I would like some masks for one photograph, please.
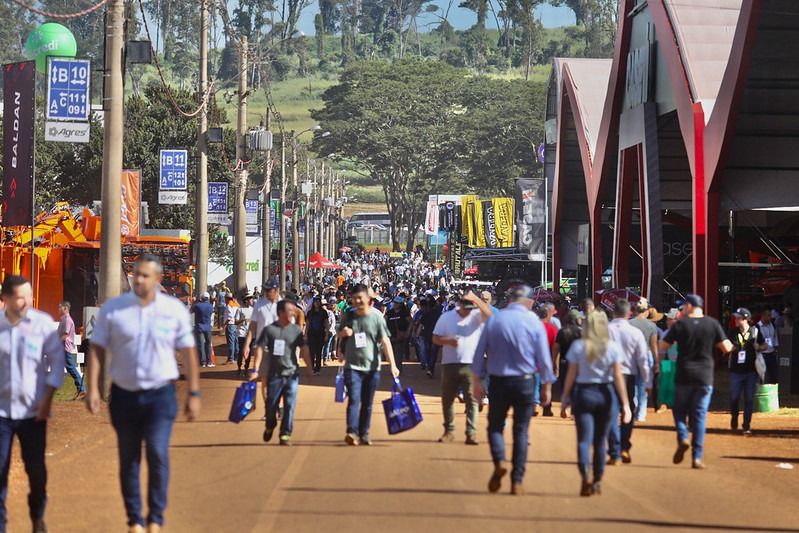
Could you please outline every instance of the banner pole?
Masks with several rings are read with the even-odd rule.
[[[34,298],[34,307],[38,306],[38,295],[36,291],[37,287],[35,279],[35,246],[34,233],[36,214],[35,210],[36,172],[36,106],[34,97],[33,110],[32,153],[32,170],[31,193],[31,239],[30,243],[31,263],[31,281],[32,291]],[[35,73],[34,75],[34,84],[35,82]]]

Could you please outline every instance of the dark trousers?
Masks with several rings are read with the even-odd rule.
[[[323,337],[315,335],[308,335],[308,342],[309,350],[313,365],[313,370],[319,372],[322,365],[322,354],[325,343],[325,341]]]
[[[611,423],[611,429],[609,437],[609,454],[611,458],[620,459],[622,451],[628,451],[632,448],[631,439],[634,423],[634,416],[628,424],[624,424],[621,418],[617,416]],[[636,388],[636,375],[624,375],[626,390],[629,404],[632,410],[635,404]],[[622,399],[618,397],[619,405],[623,404]]]
[[[576,384],[572,394],[572,403],[577,432],[578,446],[578,468],[584,480],[588,480],[588,473],[593,463],[594,482],[602,480],[605,466],[606,442],[611,428],[611,424],[619,415],[618,400],[611,384]],[[593,462],[590,454],[593,445]]]
[[[139,524],[144,525],[140,487],[140,470],[142,441],[145,445],[148,468],[148,502],[149,512],[146,522],[163,525],[167,501],[169,474],[169,456],[168,451],[172,428],[177,412],[175,385],[171,384],[158,389],[130,392],[113,385],[111,393],[110,410],[112,424],[117,433],[119,453],[120,479],[124,503],[128,519],[128,525]]]
[[[200,362],[201,365],[206,365],[210,363],[211,347],[211,331],[201,331],[195,330],[195,334]]]
[[[402,370],[403,363],[407,357],[406,354],[408,350],[408,340],[396,340],[392,337],[391,344],[395,359],[395,363],[400,371]]]
[[[368,437],[371,423],[372,406],[380,378],[380,371],[371,371],[367,372],[349,369],[345,369],[344,377],[348,395],[347,416],[347,433],[357,435],[361,437]]]
[[[776,351],[771,353],[764,353],[763,356],[766,366],[766,370],[764,383],[769,384],[775,384],[779,383],[779,356]]]
[[[738,424],[739,406],[741,396],[743,396],[744,411],[743,426],[743,430],[749,430],[751,426],[751,422],[754,406],[754,398],[759,378],[756,372],[751,372],[747,373],[730,373],[730,407],[731,419],[736,429]]]
[[[18,420],[0,417],[0,532],[5,533],[7,524],[6,500],[8,489],[8,479],[13,439],[15,434],[20,441],[21,452],[30,487],[30,491],[28,497],[29,515],[32,521],[40,520],[44,516],[47,499],[46,491],[47,475],[45,463],[46,433],[46,421],[38,422],[33,418]]]
[[[236,358],[238,370],[241,370],[243,364],[245,370],[249,369],[251,359],[252,355],[249,355],[244,362],[243,357],[246,337],[238,337],[238,348]]]
[[[497,464],[506,460],[505,445],[503,434],[508,411],[512,407],[514,412],[513,417],[513,453],[512,457],[513,467],[511,476],[513,483],[521,483],[525,475],[528,451],[529,424],[534,410],[534,383],[533,374],[528,375],[507,377],[501,376],[490,376],[488,424],[488,436],[493,462]]]

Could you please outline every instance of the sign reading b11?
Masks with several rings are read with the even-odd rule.
[[[46,118],[50,120],[73,121],[88,121],[91,109],[90,94],[90,87],[91,69],[89,60],[81,60],[50,57],[49,62]]]
[[[160,150],[160,191],[185,191],[187,187],[187,150]]]

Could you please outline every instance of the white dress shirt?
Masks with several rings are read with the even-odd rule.
[[[110,356],[109,375],[113,383],[123,389],[130,391],[149,390],[162,387],[179,377],[175,350],[195,347],[195,342],[188,310],[180,300],[159,292],[150,304],[144,306],[132,291],[109,301],[101,307],[91,343],[107,350]]]
[[[611,321],[609,325],[609,334],[611,339],[621,345],[623,356],[620,361],[623,374],[640,376],[642,381],[651,387],[652,381],[652,374],[649,359],[649,347],[643,333],[630,324],[627,320],[618,318]]]
[[[4,313],[0,314],[0,417],[21,420],[35,417],[38,405],[45,395],[48,386],[58,389],[62,386],[64,377],[65,354],[64,347],[57,333],[57,323],[47,314],[31,308],[16,326],[12,326]]]

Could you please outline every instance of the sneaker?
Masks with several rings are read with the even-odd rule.
[[[209,368],[215,368],[216,365],[212,363],[211,363],[206,366]]]
[[[465,403],[465,400],[463,392],[458,392],[457,397],[458,402],[462,404]]]
[[[544,407],[543,412],[543,416],[546,417],[553,417],[554,415],[551,405],[549,405]]]
[[[291,436],[289,435],[280,435],[279,440],[279,445],[284,446],[291,446]]]
[[[47,527],[43,519],[39,519],[33,522],[33,533],[47,533]]]
[[[364,435],[360,437],[360,445],[365,446],[371,446],[372,442],[369,436],[368,435]]]
[[[145,531],[143,526],[139,524],[133,524],[128,527],[128,533],[144,533],[144,530]]]
[[[347,445],[352,446],[356,446],[359,444],[359,440],[357,435],[350,433],[348,433],[345,437],[345,441]]]
[[[611,457],[607,459],[606,465],[611,466],[616,466],[620,464],[621,460],[618,458]]]
[[[631,456],[629,451],[622,451],[621,456],[622,463],[628,464],[631,463]]]
[[[432,379],[434,376],[433,371],[429,370],[427,370],[426,373],[428,377]]]
[[[583,497],[590,497],[593,493],[593,486],[590,482],[586,481],[582,481],[581,486],[580,496]]]
[[[700,459],[693,459],[692,462],[692,468],[695,469],[705,469],[706,467],[705,463]]]
[[[472,446],[480,444],[479,443],[474,436],[467,436],[465,443],[467,445],[472,445]]]
[[[318,370],[314,370],[313,373],[314,376],[318,376],[320,375],[320,371]]]
[[[207,364],[201,364],[201,368],[207,368]]]
[[[498,492],[501,487],[501,481],[507,472],[507,469],[500,464],[495,466],[495,469],[490,479],[488,484],[488,488],[489,492],[494,493]]]
[[[273,436],[274,428],[266,428],[263,434],[263,441],[265,442],[269,442]]]
[[[522,484],[520,483],[513,482],[511,486],[510,494],[512,495],[521,496],[525,495],[525,490]]]
[[[438,440],[439,443],[450,443],[454,441],[454,435],[450,432],[446,431]]]
[[[751,437],[753,434],[752,430],[750,429],[744,429],[743,434],[746,437]]]
[[[685,453],[690,447],[690,443],[687,441],[681,441],[678,445],[677,449],[673,457],[673,464],[679,464],[683,461]]]
[[[601,490],[601,482],[599,481],[595,481],[592,486],[592,493],[595,495],[601,495],[602,491]]]
[[[732,431],[737,431],[739,426],[738,425],[738,417],[736,416],[732,416],[730,422],[730,427]]]
[[[535,408],[534,406],[534,410],[532,414],[532,417],[537,417],[539,414],[536,406]]]

